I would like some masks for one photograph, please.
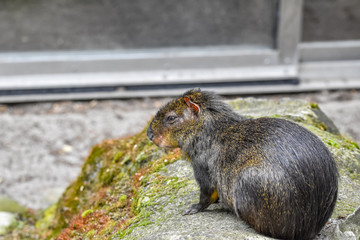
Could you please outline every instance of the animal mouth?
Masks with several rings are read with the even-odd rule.
[[[167,138],[162,135],[161,135],[154,137],[153,143],[160,147],[167,148],[174,148],[175,146],[168,141]]]

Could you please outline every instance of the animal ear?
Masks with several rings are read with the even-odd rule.
[[[197,114],[200,113],[200,106],[197,104],[191,101],[189,97],[187,95],[186,97],[185,95],[184,100],[187,105],[193,112]]]

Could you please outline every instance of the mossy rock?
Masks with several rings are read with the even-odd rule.
[[[0,195],[0,212],[20,213],[22,213],[26,212],[26,208],[22,206],[14,200],[7,197],[3,196]]]
[[[271,239],[260,235],[224,208],[221,203],[211,205],[208,210],[198,214],[182,217],[181,212],[186,209],[189,205],[198,201],[199,190],[194,178],[190,164],[182,158],[180,150],[166,151],[155,146],[146,138],[146,129],[138,134],[127,138],[105,141],[93,148],[82,169],[81,173],[76,181],[68,187],[57,204],[48,209],[32,230],[16,229],[11,236],[68,239]],[[260,100],[249,98],[233,100],[228,103],[241,114],[251,117],[269,116],[291,120],[307,128],[320,137],[333,153],[340,169],[340,186],[338,202],[332,218],[345,217],[351,214],[351,219],[358,219],[358,215],[352,214],[360,204],[360,153],[359,146],[354,142],[341,136],[331,120],[324,115],[316,104],[310,104],[304,101],[287,99],[276,100]],[[345,227],[337,222],[337,231],[327,228],[328,239],[335,239],[344,230],[359,234],[359,227],[354,224]]]

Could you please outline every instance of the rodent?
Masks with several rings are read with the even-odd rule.
[[[338,189],[338,173],[336,164],[330,152],[319,138],[308,130],[291,121],[275,118],[264,118],[250,119],[236,114],[217,94],[196,89],[187,92],[182,96],[170,102],[159,110],[151,122],[147,130],[147,137],[160,147],[173,148],[180,147],[190,159],[196,180],[200,188],[200,201],[184,211],[183,215],[192,214],[202,211],[219,199],[238,216],[260,233],[272,237],[282,239],[313,239],[329,219],[335,206]]]

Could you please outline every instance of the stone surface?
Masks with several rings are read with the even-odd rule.
[[[349,215],[344,222],[342,222],[339,226],[340,230],[344,232],[344,233],[349,232],[347,233],[351,232],[355,235],[353,236],[360,236],[360,206],[354,213]]]
[[[209,239],[213,240],[220,239],[272,239],[263,236],[259,236],[254,230],[241,220],[225,209],[221,203],[211,205],[206,211],[193,215],[182,216],[181,212],[191,205],[198,202],[199,189],[193,175],[191,164],[184,160],[179,160],[166,167],[166,175],[173,177],[175,176],[181,179],[191,179],[186,186],[178,191],[175,199],[171,199],[172,192],[156,200],[156,208],[151,210],[154,213],[149,217],[149,222],[153,223],[146,226],[141,226],[135,229],[123,239],[142,239],[146,240],[157,239],[176,239],[180,240],[185,239]],[[147,196],[147,191],[142,192],[142,196]],[[153,186],[149,185],[148,189]],[[163,206],[160,211],[160,206]]]
[[[11,213],[7,212],[0,212],[0,235],[5,233],[6,232],[6,228],[10,226],[15,220],[15,215]]]

